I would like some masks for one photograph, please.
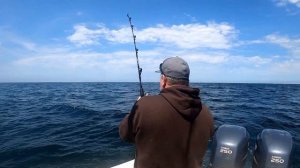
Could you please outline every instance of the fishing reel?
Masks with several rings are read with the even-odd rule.
[[[249,134],[245,128],[240,126],[232,125],[221,125],[215,133],[212,144],[212,153],[209,165],[209,167],[214,168],[240,168],[244,167],[247,159],[249,144]],[[270,129],[264,129],[257,137],[257,139],[253,158],[252,167],[255,168],[291,168],[293,143],[292,136],[287,132],[282,130]]]

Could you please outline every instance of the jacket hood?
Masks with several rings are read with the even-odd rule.
[[[186,86],[172,86],[161,90],[160,95],[164,97],[175,110],[185,119],[189,121],[194,121],[194,120],[198,115],[202,109],[202,104],[199,95],[200,90],[197,88],[193,88]]]

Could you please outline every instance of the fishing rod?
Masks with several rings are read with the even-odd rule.
[[[135,36],[133,28],[134,26],[132,25],[131,18],[128,13],[127,15],[130,25],[132,33],[133,40],[134,44],[136,57],[138,72],[139,77],[140,93],[140,97],[142,97],[146,94],[144,94],[144,90],[142,84],[141,78],[142,68],[140,68],[138,56],[138,48],[136,46],[136,34]]]

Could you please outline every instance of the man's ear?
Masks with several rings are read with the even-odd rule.
[[[162,83],[163,81],[162,85],[164,89],[165,88],[167,84],[167,79],[165,75],[162,75]]]

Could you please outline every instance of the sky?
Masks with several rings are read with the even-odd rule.
[[[142,82],[158,82],[160,77],[155,71],[159,69],[159,64],[168,57],[179,56],[187,61],[191,69],[190,82],[250,83],[300,83],[300,0],[167,0],[36,0],[0,0],[0,82],[138,82],[137,66],[132,36],[128,20],[127,14],[131,15],[136,37],[140,65],[143,70],[142,75]]]

